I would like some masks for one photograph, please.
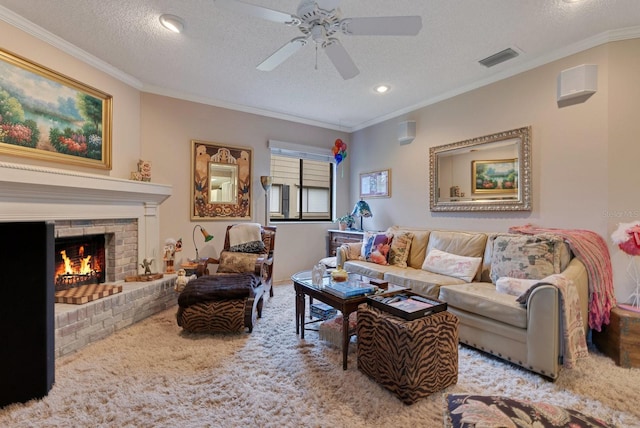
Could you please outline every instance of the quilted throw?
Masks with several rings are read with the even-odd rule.
[[[532,290],[541,285],[549,284],[555,286],[558,290],[560,294],[561,314],[562,318],[563,350],[563,366],[570,369],[575,367],[576,362],[582,358],[588,357],[588,350],[580,307],[579,298],[577,291],[570,280],[561,274],[555,274],[547,277],[543,280],[533,286],[525,293],[517,299],[518,302],[526,304],[528,297]]]
[[[594,232],[586,230],[574,229],[543,228],[529,225],[510,227],[508,232],[533,235],[544,233],[550,233],[560,236],[566,241],[577,258],[582,261],[587,270],[589,283],[589,327],[600,332],[602,325],[608,325],[610,321],[610,311],[617,304],[614,292],[612,266],[609,251],[606,243],[602,237]]]

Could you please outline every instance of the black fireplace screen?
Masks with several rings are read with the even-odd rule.
[[[105,282],[105,235],[85,235],[87,236],[75,237],[56,238],[55,243],[55,275],[54,282],[56,291],[63,290],[83,285],[94,284]]]

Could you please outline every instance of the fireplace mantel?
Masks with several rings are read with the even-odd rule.
[[[10,163],[0,162],[0,201],[4,198],[60,202],[60,201],[85,203],[106,202],[124,203],[133,202],[146,202],[159,204],[171,195],[171,186],[147,182],[135,181],[65,170]]]
[[[139,260],[146,257],[162,254],[159,242],[159,205],[171,195],[172,189],[170,185],[135,181],[94,174],[37,166],[0,162],[0,222],[114,219],[134,218],[138,220],[138,248]]]

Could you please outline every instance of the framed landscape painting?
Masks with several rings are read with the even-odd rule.
[[[111,169],[111,145],[112,97],[109,95],[10,52],[0,49],[0,153],[103,169]]]
[[[518,159],[502,159],[500,160],[482,160],[472,161],[472,192],[478,194],[517,194],[518,188]]]

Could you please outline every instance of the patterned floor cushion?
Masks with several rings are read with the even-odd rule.
[[[445,394],[444,404],[445,408],[444,428],[496,427],[568,427],[577,428],[610,427],[602,421],[573,410],[556,406],[546,403],[525,401],[498,396],[491,396],[456,394]]]

